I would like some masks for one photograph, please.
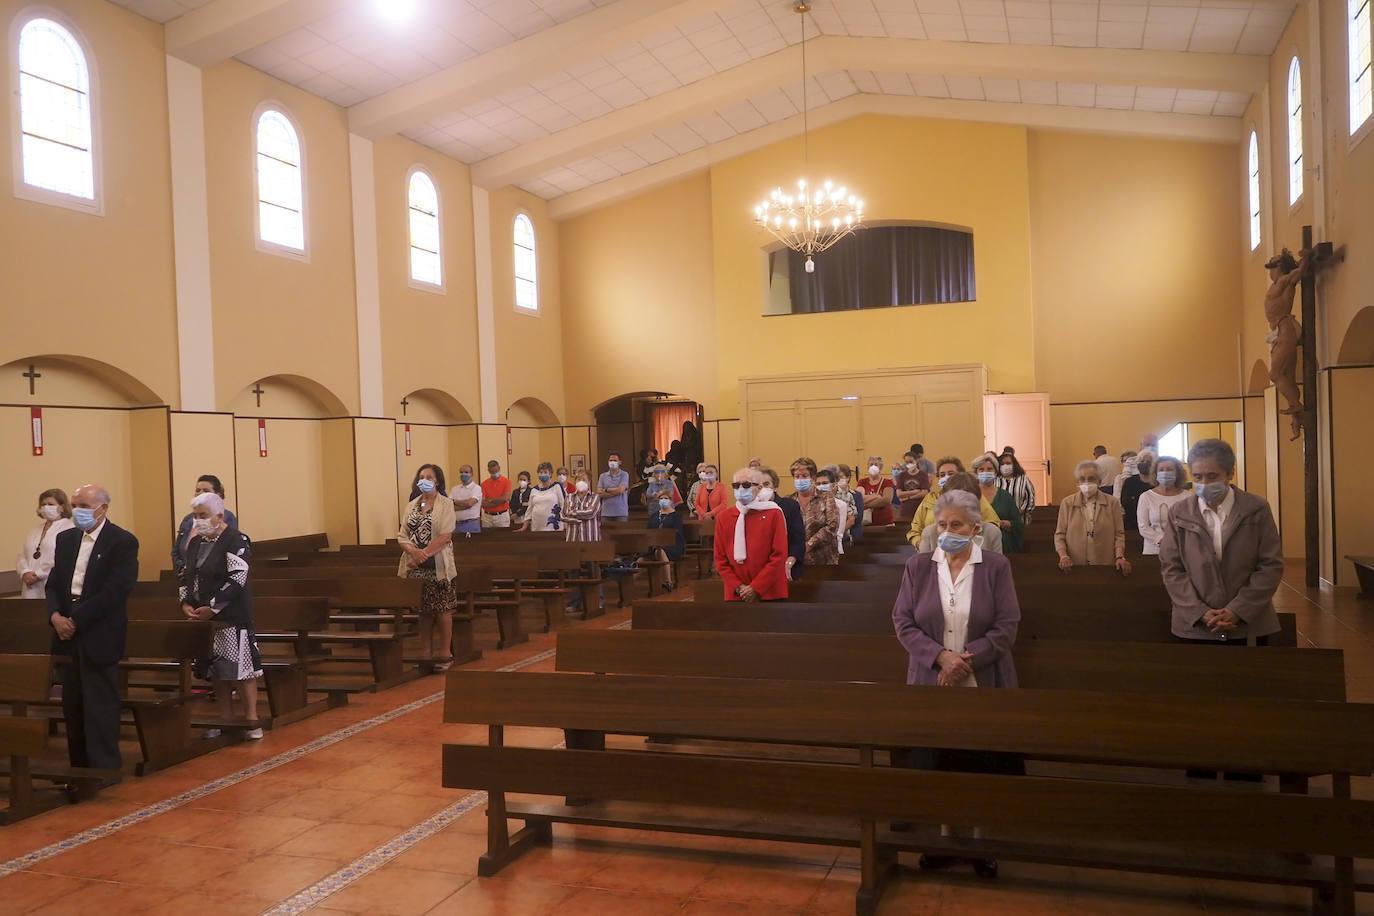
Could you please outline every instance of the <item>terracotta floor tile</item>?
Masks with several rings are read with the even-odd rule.
[[[718,861],[716,856],[696,852],[667,849],[649,850],[630,849],[619,852],[612,857],[607,865],[590,876],[584,883],[590,886],[630,894],[658,894],[686,898],[705,880]]]
[[[470,881],[471,877],[400,867],[388,864],[328,898],[330,905],[347,910],[391,916],[406,916],[427,911],[456,892]]]
[[[677,896],[662,896],[616,892],[598,888],[580,888],[557,905],[557,916],[605,916],[609,914],[623,914],[637,916],[668,916],[679,913],[683,901]]]
[[[941,901],[944,912],[975,914],[1005,914],[1011,912],[1026,916],[1066,916],[1075,912],[1071,891],[1064,886],[1044,887],[1022,883],[1015,885],[998,881],[984,881],[974,878],[964,879],[964,875],[959,875],[960,884],[945,880]]]
[[[386,841],[397,833],[393,828],[374,825],[361,825],[337,823],[323,823],[279,845],[274,851],[289,855],[296,855],[336,860],[342,864],[351,861]]]
[[[285,817],[298,817],[320,821],[334,820],[346,810],[373,801],[373,793],[350,790],[328,789],[318,787],[306,788],[297,787],[295,792],[259,810],[264,814]]]
[[[572,887],[533,881],[510,881],[495,879],[475,878],[429,911],[427,916],[510,916],[558,912],[559,905],[578,890]]]
[[[359,805],[347,808],[335,816],[337,820],[348,823],[383,825],[399,828],[409,827],[422,821],[446,807],[446,803],[428,798],[420,798],[387,792]]]
[[[800,908],[805,906],[819,890],[829,870],[822,866],[792,863],[760,864],[741,864],[728,862],[715,866],[695,892],[696,897],[715,900],[719,899],[770,906]]]
[[[183,890],[208,884],[237,864],[236,853],[227,849],[203,846],[168,845],[166,849],[152,856],[117,868],[109,877],[121,883],[150,885]]]
[[[236,814],[224,818],[220,823],[212,824],[189,841],[201,845],[256,852],[274,848],[286,841],[318,826],[320,822],[310,819],[259,814]]]
[[[189,803],[186,807],[199,809],[245,811],[260,811],[299,792],[299,787],[291,783],[272,783],[269,772],[209,794]]]
[[[612,855],[587,844],[556,840],[552,846],[535,846],[506,866],[497,876],[497,880],[530,881],[554,883],[573,886],[585,886],[591,877],[611,863]]]
[[[153,839],[141,839],[122,841],[117,835],[81,845],[34,864],[28,869],[33,872],[91,878],[107,879],[121,868],[133,866],[166,853],[172,846]]]
[[[174,897],[145,911],[148,916],[183,916],[188,913],[197,916],[256,916],[275,905],[277,901],[250,895],[224,895],[197,890]]]
[[[339,868],[339,863],[333,860],[273,853],[259,855],[235,866],[220,877],[219,881],[226,887],[240,888],[250,893],[277,901],[286,899],[314,884]]]
[[[485,836],[447,829],[421,842],[393,860],[393,864],[403,867],[442,872],[459,875],[472,876],[477,875],[478,859],[487,849]]]
[[[80,890],[31,911],[31,916],[66,916],[86,912],[98,913],[102,916],[140,916],[151,908],[163,903],[177,893],[169,888],[120,884],[104,882],[94,882]]]
[[[87,879],[27,872],[18,872],[0,879],[0,914],[10,916],[29,912],[50,902],[75,893],[93,882]]]
[[[118,835],[123,839],[137,839],[146,838],[169,842],[189,842],[213,827],[222,827],[227,823],[231,823],[239,817],[238,813],[195,808],[181,807],[155,816],[121,831]]]

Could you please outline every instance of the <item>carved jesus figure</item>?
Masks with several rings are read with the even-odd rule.
[[[1300,415],[1303,409],[1301,396],[1295,377],[1297,352],[1301,339],[1301,327],[1292,312],[1294,297],[1300,280],[1309,270],[1308,252],[1304,251],[1300,260],[1294,258],[1290,251],[1285,248],[1266,263],[1271,283],[1265,295],[1265,312],[1270,331],[1265,340],[1271,345],[1270,378],[1289,406],[1281,412],[1292,416],[1293,439],[1301,434]]]

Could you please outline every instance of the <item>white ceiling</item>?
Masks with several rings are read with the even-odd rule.
[[[521,53],[521,39],[556,36],[590,13],[616,16],[634,37],[608,48],[560,48],[558,59],[572,62],[553,72],[531,51],[528,80],[508,73],[500,91],[402,119],[401,133],[467,163],[530,153],[538,172],[516,170],[514,181],[540,197],[555,198],[786,120],[801,109],[800,56],[793,50],[785,60],[791,76],[762,91],[746,79],[730,90],[731,73],[798,44],[801,26],[789,0],[739,0],[703,3],[629,0],[414,0],[418,10],[410,22],[394,23],[379,15],[376,0],[258,0],[257,6],[279,7],[285,24],[233,49],[238,60],[347,108],[445,78],[450,67],[482,67],[494,52]],[[885,56],[880,72],[856,69],[854,59],[833,67],[813,58],[807,96],[813,111],[857,94],[929,98],[1234,119],[1242,113],[1251,95],[1216,81],[1180,78],[1173,89],[1166,72],[1142,87],[1109,70],[1072,80],[1046,79],[1043,72],[938,72],[919,65],[930,42],[958,42],[974,55],[982,45],[1006,45],[1008,61],[1033,49],[1101,49],[1117,53],[1128,75],[1146,52],[1185,52],[1161,61],[1201,61],[1228,54],[1241,66],[1273,51],[1296,3],[1288,0],[815,0],[810,35],[909,41],[910,58]],[[630,109],[721,74],[725,86],[677,122],[662,108],[635,138],[624,136]],[[237,0],[111,0],[153,20],[198,25],[217,15],[232,15]],[[538,151],[577,127],[581,140],[562,162],[543,163]],[[665,21],[626,7],[638,1],[675,20],[672,26],[636,33],[636,16],[649,28]],[[607,123],[605,143],[596,149],[596,128]]]

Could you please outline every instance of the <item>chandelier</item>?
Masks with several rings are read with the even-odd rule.
[[[808,273],[814,272],[815,266],[812,256],[824,251],[861,226],[864,202],[846,188],[827,181],[817,187],[809,186],[807,177],[797,180],[795,193],[785,193],[780,184],[754,210],[756,224],[765,229],[785,246],[806,256],[805,269]],[[804,166],[809,173],[809,125],[807,97],[806,40],[806,15],[812,8],[806,0],[798,0],[793,8],[802,20],[802,99]]]

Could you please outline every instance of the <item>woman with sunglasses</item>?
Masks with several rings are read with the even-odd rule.
[[[744,468],[734,474],[732,486],[735,504],[717,515],[714,542],[714,554],[716,567],[723,581],[726,600],[751,602],[784,599],[788,596],[786,563],[788,558],[786,523],[781,509],[772,501],[759,498],[763,477],[757,469]]]

